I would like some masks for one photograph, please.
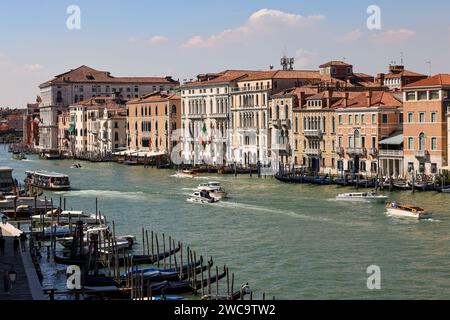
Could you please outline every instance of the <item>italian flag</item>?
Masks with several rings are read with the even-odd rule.
[[[207,132],[206,124],[204,122],[203,127],[199,135],[199,144],[203,144],[206,136]]]

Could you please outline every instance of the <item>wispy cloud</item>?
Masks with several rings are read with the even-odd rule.
[[[326,17],[322,15],[313,15],[305,17],[301,15],[270,9],[262,9],[252,14],[244,25],[222,31],[222,32],[205,37],[197,34],[182,45],[183,48],[203,48],[214,47],[220,44],[227,42],[244,41],[250,37],[261,36],[283,28],[291,28],[289,29],[308,27],[326,19]]]
[[[168,39],[166,37],[158,35],[159,36],[153,36],[150,40],[151,43],[154,44],[162,44],[168,41]]]
[[[296,69],[300,69],[311,66],[312,61],[318,56],[318,54],[313,52],[311,52],[301,48],[296,51],[294,68],[295,67]]]
[[[409,40],[415,37],[417,33],[413,30],[403,28],[401,29],[393,29],[389,30],[379,33],[370,36],[370,40],[373,42],[385,44],[384,43],[400,42]]]
[[[362,37],[362,31],[359,29],[355,29],[355,30],[348,32],[342,35],[337,37],[337,41],[342,42],[354,42],[358,40]]]
[[[32,65],[28,65],[22,66],[22,69],[29,72],[35,72],[40,71],[44,69],[44,66],[43,66],[39,64],[30,64]]]

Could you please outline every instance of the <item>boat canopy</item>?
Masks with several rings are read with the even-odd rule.
[[[68,175],[53,172],[41,171],[26,171],[27,174],[29,174],[41,176],[45,177],[60,178],[68,178]]]

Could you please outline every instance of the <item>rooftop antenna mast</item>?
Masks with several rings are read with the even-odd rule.
[[[400,52],[401,61],[401,65],[404,65],[404,53],[402,52]]]
[[[291,58],[286,57],[286,54],[284,54],[283,59],[282,57],[280,63],[283,68],[283,71],[292,71],[294,68],[295,58],[291,57]]]
[[[432,74],[432,61],[431,60],[426,62],[429,66],[429,75],[431,78]]]

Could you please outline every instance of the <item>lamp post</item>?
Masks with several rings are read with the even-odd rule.
[[[17,279],[17,273],[15,270],[13,265],[8,263],[2,262],[0,260],[0,264],[3,265],[7,265],[9,268],[9,270],[7,274],[5,274],[4,283],[4,290],[9,294],[13,284],[15,284]]]

